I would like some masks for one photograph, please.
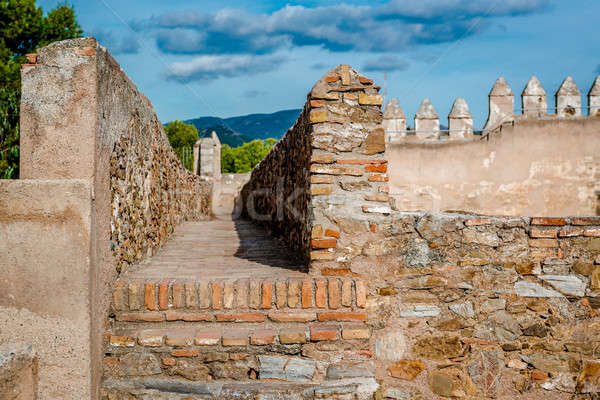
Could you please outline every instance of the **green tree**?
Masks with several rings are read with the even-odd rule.
[[[0,154],[0,178],[18,178],[19,128],[18,124],[19,118],[18,112],[20,100],[20,65],[26,62],[25,55],[34,52],[37,48],[45,46],[52,42],[81,36],[83,32],[76,20],[74,9],[66,5],[62,5],[52,10],[44,17],[42,9],[36,6],[35,0],[0,0],[0,88]]]
[[[276,142],[275,139],[270,138],[265,140],[260,140],[258,139],[234,148],[230,148],[227,144],[222,145],[221,152],[221,168],[223,173],[243,173],[251,171],[267,154]]]
[[[168,123],[164,128],[169,141],[175,152],[182,161],[187,169],[191,171],[193,168],[193,158],[190,156],[193,146],[198,139],[198,131],[193,125],[187,124],[181,121],[176,120]]]

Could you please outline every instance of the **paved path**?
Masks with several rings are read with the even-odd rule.
[[[171,238],[156,255],[123,273],[122,279],[152,279],[156,278],[177,279],[211,280],[216,279],[305,277],[302,271],[302,264],[296,261],[284,243],[271,237],[262,228],[247,220],[232,220],[229,215],[218,215],[214,221],[186,222],[179,226]]]

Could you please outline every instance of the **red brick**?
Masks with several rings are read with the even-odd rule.
[[[316,307],[321,308],[326,308],[327,306],[326,282],[325,279],[319,278],[318,278],[316,279],[315,280],[315,287],[316,285],[315,294],[315,301]]]
[[[140,310],[144,303],[144,286],[142,282],[129,282],[128,287],[128,294],[129,310]]]
[[[374,82],[373,80],[360,75],[358,77],[360,83],[363,84],[372,84]]]
[[[109,342],[110,346],[121,347],[134,347],[136,342],[135,337],[110,335]]]
[[[212,282],[212,308],[216,310],[218,310],[222,308],[222,283],[220,282]]]
[[[262,299],[261,308],[265,309],[269,309],[272,308],[273,296],[273,282],[271,281],[264,281],[262,284]]]
[[[320,273],[321,271],[321,275],[326,276],[360,276],[349,269],[347,268],[321,268]]]
[[[177,349],[171,352],[172,357],[196,357],[200,354],[199,353],[198,349],[191,349],[187,348],[189,349]]]
[[[276,322],[308,322],[313,321],[317,319],[316,313],[312,312],[272,312],[268,314],[269,319]]]
[[[580,226],[587,225],[600,225],[600,217],[579,217],[577,218],[573,218],[571,221],[571,225],[576,225]]]
[[[329,176],[315,175],[311,175],[310,179],[310,183],[315,184],[320,184],[318,183],[326,184],[330,184],[334,182],[333,177]]]
[[[389,181],[389,177],[387,175],[383,174],[371,174],[368,179],[368,181],[373,182],[387,182]]]
[[[346,340],[365,339],[369,339],[371,335],[370,329],[367,327],[345,327],[342,331],[342,338]]]
[[[536,228],[531,228],[529,234],[530,238],[550,238],[552,239],[557,237],[557,232],[556,230],[552,230]]]
[[[339,281],[336,279],[328,279],[328,291],[329,309],[335,309],[339,308],[340,304],[340,292]]]
[[[587,237],[592,237],[599,238],[600,236],[600,229],[586,229],[584,232],[584,236]]]
[[[168,346],[189,346],[193,344],[195,335],[195,330],[191,329],[180,329],[178,330],[172,330],[168,331],[165,340],[165,344]]]
[[[181,283],[177,283],[177,282],[172,284],[173,300],[173,304],[174,308],[185,308],[185,298],[183,284]]]
[[[531,378],[535,381],[539,383],[541,383],[547,380],[548,378],[548,373],[543,371],[538,370],[534,370],[532,371],[531,372]]]
[[[325,341],[336,340],[338,335],[338,328],[335,326],[310,326],[310,337],[311,341]]]
[[[562,226],[566,225],[566,221],[564,218],[560,218],[538,217],[533,217],[535,218],[531,218],[531,225],[535,225],[556,226]]]
[[[211,307],[212,290],[210,282],[198,282],[198,288],[197,293],[194,293],[194,299],[197,297],[197,301],[198,305],[201,309],[207,309]],[[190,306],[188,301],[188,307],[195,308],[196,300],[193,302],[194,306]],[[186,293],[188,289],[188,284],[186,284]],[[195,287],[191,283],[190,286]]]
[[[356,294],[356,303],[357,307],[364,308],[366,307],[366,287],[363,281],[357,281],[355,282]]]
[[[565,228],[560,230],[558,233],[558,237],[563,238],[573,237],[582,236],[584,232],[583,229],[573,228],[568,227],[570,228]]]
[[[136,322],[159,322],[164,321],[165,317],[164,317],[163,313],[137,312],[132,313],[121,313],[116,315],[116,319],[119,321]]]
[[[555,248],[534,248],[530,249],[529,254],[530,258],[535,261],[539,261],[543,260],[547,258],[557,257],[557,249]]]
[[[287,301],[288,307],[293,308],[297,308],[299,303],[300,283],[298,280],[292,280],[289,282],[288,289],[288,296]]]
[[[352,281],[349,279],[342,279],[342,297],[341,295],[342,301],[341,300],[342,304],[344,307],[351,307],[352,305]]]
[[[313,306],[313,297],[312,290],[313,292],[312,285],[312,279],[305,279],[302,281],[301,292],[301,296],[302,308],[312,308]]]
[[[307,340],[305,332],[302,330],[285,330],[280,332],[279,339],[281,344],[293,344],[306,343]]]
[[[250,338],[250,344],[255,345],[263,345],[274,344],[277,333],[275,330],[259,330],[254,332]]]
[[[190,312],[183,312],[171,310],[166,312],[166,321],[176,321],[197,322],[201,321],[208,322],[213,322],[213,316],[209,314],[198,313]]]
[[[381,185],[383,186],[379,186],[378,191],[382,193],[389,193],[390,191],[390,189],[388,185]]]
[[[209,345],[217,345],[220,343],[221,333],[216,330],[205,330],[197,332],[194,338],[194,344],[204,346]]]
[[[158,288],[158,298],[159,308],[162,310],[167,310],[169,306],[169,282],[167,281],[163,281],[159,283]]]
[[[387,164],[377,164],[375,165],[366,165],[365,167],[365,171],[368,172],[372,172],[383,173],[387,172]]]
[[[316,108],[320,107],[326,104],[325,103],[323,100],[311,100],[310,103],[311,107]]]
[[[311,243],[312,248],[317,249],[337,248],[337,240],[335,239],[313,239],[312,238]]]
[[[146,283],[144,287],[144,292],[145,306],[150,310],[156,310],[158,309],[156,299],[156,291],[155,284],[153,283]]]
[[[370,225],[370,231],[374,233],[376,232],[376,224],[372,223]]]
[[[335,230],[330,229],[326,229],[325,232],[325,236],[329,237],[338,238],[339,238],[340,234],[340,232]]]
[[[168,357],[166,357],[162,359],[162,361],[163,365],[168,366],[174,366],[176,364],[176,360],[172,358]]]
[[[287,303],[287,285],[286,281],[277,281],[275,284],[275,289],[276,305],[278,309],[280,309],[285,308],[285,307]]]
[[[469,219],[465,220],[465,225],[468,226],[478,226],[491,224],[491,220],[488,218],[471,218],[473,219]]]
[[[331,321],[344,321],[348,322],[359,321],[366,321],[366,313],[362,312],[322,312],[318,314],[318,320],[322,322]]]
[[[539,248],[554,248],[558,247],[558,241],[553,239],[530,239],[528,243],[530,247]]]
[[[232,331],[230,330],[223,334],[222,339],[222,346],[245,346],[248,344],[248,340],[249,332],[245,331]]]
[[[236,314],[216,314],[216,322],[264,322],[265,318],[265,315],[261,313],[240,313]]]
[[[196,286],[194,282],[186,282],[184,285],[185,292],[186,306],[189,308],[195,308],[197,304],[197,299]]]
[[[27,63],[32,64],[36,64],[37,62],[38,54],[36,53],[30,53],[26,54]]]
[[[143,346],[150,347],[159,347],[163,346],[164,342],[164,337],[167,331],[164,329],[146,329],[148,330],[143,330],[138,333],[138,343]]]
[[[336,163],[341,164],[356,164],[360,165],[369,164],[383,164],[387,163],[387,160],[378,160],[358,159],[350,159],[346,160],[337,160]]]

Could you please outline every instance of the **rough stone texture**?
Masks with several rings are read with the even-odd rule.
[[[532,76],[528,82],[521,95],[522,103],[522,114],[528,116],[544,116],[547,112],[547,97],[546,93],[537,77]]]
[[[17,345],[11,344],[5,344],[0,347],[0,398],[7,400],[37,400],[38,396],[38,361],[37,356],[30,346]]]
[[[193,150],[193,163],[194,173],[203,177],[214,179],[216,181],[220,181],[221,177],[221,143],[216,133],[213,130],[211,137],[199,139],[195,144]]]
[[[581,105],[581,94],[572,77],[569,76],[564,80],[555,96],[556,104],[556,112],[559,117],[574,117],[582,115]]]
[[[457,141],[441,140],[424,143],[395,143],[388,147],[387,156],[389,160],[390,194],[395,200],[396,209],[410,211],[423,210],[434,211],[457,210],[468,211],[489,215],[564,215],[597,215],[600,203],[598,199],[600,176],[600,143],[597,139],[597,133],[600,128],[600,119],[586,117],[567,119],[553,117],[543,119],[531,118],[517,118],[514,126],[504,127],[502,131],[490,135],[488,140],[481,140],[476,134],[473,141]]]
[[[588,96],[589,116],[600,117],[600,75],[597,76],[588,93]]]

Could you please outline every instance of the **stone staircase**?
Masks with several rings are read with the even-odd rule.
[[[367,324],[365,283],[357,278],[313,277],[292,268],[293,261],[281,245],[250,223],[219,217],[215,221],[184,224],[158,254],[147,262],[124,273],[114,286],[109,329],[105,336],[103,389],[106,399],[136,398],[289,399],[319,398],[336,399],[369,398],[377,386],[370,361],[373,354],[368,344],[372,331]]]

